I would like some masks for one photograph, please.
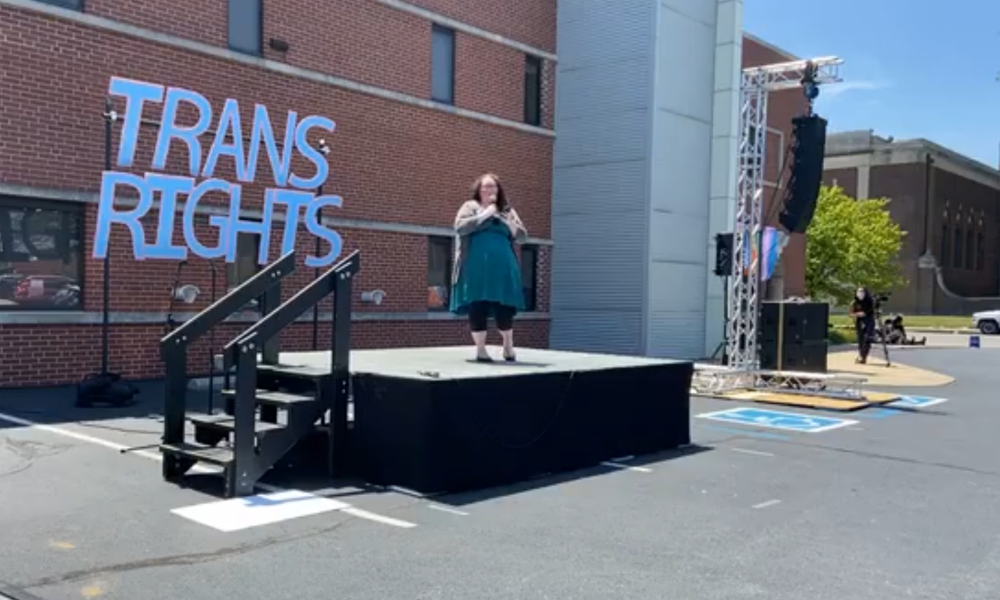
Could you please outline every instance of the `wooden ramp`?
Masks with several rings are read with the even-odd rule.
[[[722,394],[716,397],[729,400],[770,404],[842,412],[850,412],[860,410],[873,405],[879,405],[889,403],[899,399],[899,395],[879,392],[865,392],[864,399],[840,398],[829,395],[802,393],[786,393],[771,391],[735,391]]]

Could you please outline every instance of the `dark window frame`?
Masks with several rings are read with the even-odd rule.
[[[11,313],[28,311],[39,312],[81,312],[85,310],[84,301],[87,252],[86,245],[87,236],[85,206],[81,203],[6,195],[0,195],[0,213],[12,210],[37,210],[61,213],[63,225],[70,219],[76,219],[76,232],[78,236],[76,243],[76,274],[71,278],[80,289],[80,302],[73,307],[46,305],[0,305],[0,313]],[[12,262],[8,253],[10,249],[5,239],[0,240],[0,263]],[[9,225],[4,216],[0,214],[0,238]],[[66,245],[65,251],[72,252],[71,239],[62,240]],[[62,261],[67,262],[64,256]]]
[[[40,3],[80,12],[83,12],[85,8],[85,0],[34,0]]]
[[[454,30],[437,24],[432,24],[431,33],[431,85],[430,96],[432,101],[449,105],[455,105],[456,76],[456,36]],[[450,43],[450,64],[446,65],[450,75],[450,83],[448,92],[443,96],[436,93],[434,82],[435,80],[435,69],[440,65],[435,65],[434,55],[435,41],[438,36],[447,36]]]
[[[439,284],[434,280],[436,275],[442,276],[443,286],[446,290],[446,295],[442,306],[431,306],[429,301],[427,307],[428,312],[445,312],[449,310],[449,306],[451,290],[451,280],[454,263],[455,240],[453,236],[431,235],[427,238],[428,249],[427,260],[427,282],[428,296],[432,287]],[[432,256],[436,247],[439,249],[447,244],[445,255],[446,259],[443,273],[432,274]]]
[[[253,56],[263,56],[264,43],[263,0],[228,0],[227,7],[227,46],[230,50]],[[254,48],[249,48],[234,43],[234,39],[233,30],[234,26],[232,16],[235,11],[241,10],[257,10],[257,27]],[[256,6],[248,7],[248,2],[253,2]]]
[[[976,259],[974,241],[974,232],[971,226],[965,230],[965,238],[964,243],[965,247],[964,252],[964,265],[966,270],[974,270],[976,267]]]
[[[954,269],[961,269],[963,265],[963,261],[964,237],[963,230],[960,226],[956,226],[953,230],[952,235],[952,250],[953,248],[952,265]]]
[[[977,232],[976,251],[976,268],[978,271],[982,271],[986,268],[985,245],[985,233],[981,230]]]
[[[950,267],[950,262],[949,264],[951,238],[949,225],[946,223],[942,225],[942,235],[940,245],[940,251],[939,264],[943,267]]]
[[[545,64],[543,58],[526,53],[525,57],[524,76],[524,123],[538,127],[541,126],[543,117],[542,101],[543,91],[543,73]]]
[[[536,312],[538,308],[538,269],[540,253],[540,246],[533,244],[526,244],[521,246],[521,263],[522,289],[524,294],[525,312]],[[526,265],[531,264],[531,275],[526,275]],[[529,277],[531,281],[524,281]],[[526,284],[530,282],[530,287]]]

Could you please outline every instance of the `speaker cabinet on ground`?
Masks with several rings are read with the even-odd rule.
[[[827,372],[827,334],[829,315],[829,305],[821,303],[767,302],[762,305],[761,317],[759,321],[760,346],[759,351],[760,365],[762,369],[823,373]]]
[[[827,121],[815,115],[793,118],[794,139],[792,168],[782,211],[779,217],[780,224],[791,233],[800,233],[805,232],[813,218],[822,181]]]
[[[762,342],[759,349],[760,368],[765,370],[780,371],[792,371],[810,373],[826,373],[828,369],[828,347],[826,341],[805,343],[790,343],[779,346],[775,340],[771,342]]]

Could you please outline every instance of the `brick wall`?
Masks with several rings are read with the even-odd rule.
[[[992,307],[993,300],[971,301],[953,298],[941,290],[931,272],[919,269],[918,260],[924,253],[929,238],[931,249],[943,271],[944,283],[952,293],[965,297],[994,297],[1000,294],[1000,192],[973,180],[941,168],[933,169],[930,214],[927,215],[926,166],[921,162],[871,166],[869,173],[869,198],[890,198],[889,211],[893,219],[906,232],[900,254],[901,271],[909,284],[894,292],[886,309],[910,314],[967,314]],[[983,234],[983,265],[979,266],[978,257],[969,266],[964,259],[967,249],[963,234],[961,264],[955,264],[954,228],[959,224],[964,232],[972,230],[972,251],[978,255],[978,234]],[[857,196],[858,168],[825,170],[823,182],[829,185],[835,181],[848,195]],[[948,240],[942,240],[944,225],[948,226]]]
[[[984,264],[980,266],[975,259],[970,263],[965,260],[968,253],[963,241],[962,263],[958,266],[955,262],[954,238],[950,241],[944,272],[945,282],[952,292],[964,297],[995,297],[1000,295],[1000,191],[942,169],[935,169],[933,197],[935,208],[931,213],[931,237],[936,243],[933,251],[940,261],[941,239],[946,222],[953,237],[955,227],[961,227],[963,233],[972,231],[972,255],[978,254],[978,233],[983,235]],[[944,311],[946,305],[956,306],[961,303],[949,303],[944,293],[935,298],[935,303]],[[994,300],[977,305],[974,310],[984,310],[996,304]]]
[[[282,138],[286,111],[328,116],[338,123],[335,134],[325,136],[330,147],[330,177],[323,191],[343,196],[343,208],[325,214],[351,220],[447,228],[473,179],[484,171],[498,172],[533,237],[550,236],[551,138],[360,93],[4,5],[0,9],[1,53],[10,59],[0,75],[0,183],[70,191],[97,192],[103,163],[103,108],[109,77],[122,76],[192,89],[206,96],[217,112],[228,97],[240,100],[245,134],[249,133],[254,102],[268,107],[277,138]],[[430,96],[431,22],[370,0],[338,1],[336,19],[320,0],[293,0],[281,3],[264,1],[264,41],[279,37],[291,45],[285,54],[265,49],[266,58],[424,99]],[[438,319],[427,313],[427,236],[359,228],[340,228],[345,250],[361,249],[363,267],[354,290],[382,289],[388,293],[382,306],[356,303],[357,312],[394,314],[388,321],[363,320],[355,324],[355,347],[404,346],[467,343],[464,322]],[[0,324],[0,386],[69,383],[100,366],[98,325],[42,325]],[[460,33],[456,35],[456,106],[517,122],[523,118],[524,55],[503,45]],[[226,4],[225,0],[181,0],[177,2],[88,0],[85,12],[218,47],[226,47]],[[133,261],[128,231],[115,228],[111,240],[111,307],[122,314],[166,312],[176,271],[173,261]],[[527,44],[554,50],[555,1],[505,0],[488,6],[429,1],[417,4]],[[161,372],[155,342],[164,330],[157,324],[123,324],[112,327],[112,367],[131,377],[157,377]],[[83,311],[101,310],[103,263],[90,259],[96,207],[89,205],[85,210]],[[211,292],[209,264],[191,258],[180,283],[197,285],[203,292],[196,304],[175,309],[188,312],[206,306]],[[243,208],[260,208],[271,171],[265,153],[260,154],[257,183],[243,186]],[[548,341],[548,323],[543,320],[525,320],[519,327],[519,344],[545,347]],[[135,172],[149,171],[156,129],[148,126],[140,137]],[[540,249],[538,311],[548,310],[548,248]],[[552,126],[553,65],[547,64],[543,96],[543,126]],[[282,338],[286,349],[304,349],[311,337],[311,326],[303,323]],[[189,162],[184,145],[174,142],[166,172],[185,173]],[[312,279],[313,271],[301,266],[285,288],[286,294]],[[233,162],[223,157],[215,176],[234,180]],[[202,217],[197,227],[202,241],[211,246],[213,230]],[[302,228],[296,246],[311,251],[314,241]],[[308,176],[311,166],[296,157],[291,170]],[[225,265],[219,265],[216,294],[225,292]],[[279,253],[281,230],[272,233],[272,259]],[[156,107],[148,107],[144,118],[155,123],[161,118]],[[231,337],[235,324],[220,326],[218,339]],[[207,196],[202,206],[225,205],[229,200]],[[194,366],[207,363],[206,347]],[[182,112],[180,121],[190,123],[193,115]],[[205,155],[212,136],[205,136],[202,151]],[[155,222],[155,209],[144,220]]]
[[[785,188],[790,172],[781,168],[789,162],[786,158],[787,146],[792,143],[792,119],[805,113],[807,104],[800,89],[771,92],[768,101],[767,123],[769,130],[766,141],[765,181],[772,183],[781,183],[777,192],[773,186],[766,186],[764,192],[764,211],[766,225],[778,226],[777,218],[784,199]],[[783,276],[785,297],[805,295],[805,234],[793,234],[780,259]],[[743,68],[788,62],[795,59],[744,37],[742,63]],[[775,131],[780,131],[782,135],[778,135]]]

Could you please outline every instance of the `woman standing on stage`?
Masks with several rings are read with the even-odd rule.
[[[866,288],[860,286],[856,292],[856,297],[851,306],[849,314],[855,319],[855,326],[859,355],[855,362],[862,364],[866,363],[875,329],[875,307],[874,300]]]
[[[527,232],[516,212],[509,204],[499,179],[493,173],[478,177],[472,188],[472,199],[465,202],[458,211],[454,225],[457,238],[453,271],[450,310],[455,314],[468,316],[472,338],[476,348],[476,360],[480,362],[493,362],[486,348],[487,325],[490,315],[494,318],[503,341],[503,359],[511,363],[516,360],[513,339],[513,322],[517,311],[524,309],[524,295],[516,245],[526,239]]]

